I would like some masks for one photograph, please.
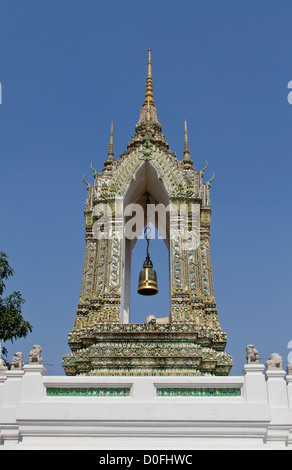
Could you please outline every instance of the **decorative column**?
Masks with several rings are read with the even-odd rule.
[[[245,394],[247,403],[267,403],[268,400],[267,395],[267,390],[264,373],[265,366],[261,364],[245,364],[243,371],[245,375]]]
[[[45,367],[41,364],[37,364],[32,363],[24,366],[23,370],[24,374],[22,382],[21,395],[21,402],[31,403],[33,402],[37,404],[40,400],[42,392],[43,382],[42,378],[46,373]]]
[[[7,376],[5,375],[0,375],[0,407],[2,406],[3,398],[4,389],[5,383],[7,379]]]
[[[268,395],[268,399],[269,403],[272,408],[288,408],[288,399],[286,382],[285,378],[286,374],[284,370],[268,370],[266,373],[267,387]]]
[[[283,360],[281,356],[276,353],[271,354],[271,355],[266,363],[267,369],[266,376],[268,393],[268,397],[269,403],[272,408],[288,408],[288,400],[286,380],[285,379],[286,373],[283,369]]]
[[[12,446],[18,444],[19,438],[19,431],[16,419],[16,408],[20,400],[22,381],[24,372],[21,368],[17,370],[11,370],[6,373],[7,378],[6,382],[4,386],[3,395],[1,414],[0,421],[1,439],[4,443],[5,446]]]

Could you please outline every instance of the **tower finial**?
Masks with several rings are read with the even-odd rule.
[[[110,141],[109,147],[108,156],[104,164],[105,167],[110,167],[114,161],[114,157],[113,142],[113,122],[111,122],[111,126]]]
[[[191,159],[188,142],[187,122],[185,119],[185,140],[183,158],[183,163],[186,169],[190,169],[193,165],[193,160]]]
[[[128,144],[128,148],[136,147],[141,144],[145,143],[145,130],[149,137],[151,134],[157,144],[161,147],[169,149],[169,145],[162,133],[162,127],[158,120],[156,107],[154,101],[152,74],[151,55],[151,51],[149,48],[148,53],[148,70],[145,96],[142,107],[141,107],[139,120],[136,126],[136,132],[132,140]]]
[[[185,119],[185,139],[184,154],[187,153],[189,153],[188,138],[187,126],[187,122]]]
[[[151,49],[148,49],[148,76],[152,77],[151,76],[152,74],[151,65],[152,65],[151,62]]]
[[[148,52],[148,74],[147,78],[146,87],[145,99],[144,104],[146,104],[149,102],[148,101],[153,104],[154,104],[153,82],[152,77],[152,72],[151,53],[151,49],[149,49]]]
[[[109,149],[108,156],[114,156],[113,143],[113,122],[111,122],[111,127],[110,140]]]

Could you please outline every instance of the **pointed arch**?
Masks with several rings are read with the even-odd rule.
[[[153,163],[149,161],[142,161],[129,183],[123,199],[124,203],[124,214],[125,208],[131,204],[138,204],[142,207],[144,214],[144,226],[147,222],[147,202],[146,194],[149,193],[150,203],[156,206],[160,204],[167,208],[170,202],[170,196],[166,187],[157,169]],[[130,294],[131,264],[132,251],[137,241],[137,238],[130,240],[124,236],[122,251],[122,274],[121,303],[120,319],[122,323],[130,323]],[[169,214],[165,211],[165,230],[166,238],[164,241],[169,251],[170,242],[169,238],[170,234]],[[158,221],[156,217],[152,220],[158,229]],[[167,270],[170,274],[170,269]],[[170,294],[170,286],[169,291]]]
[[[143,145],[138,148],[125,157],[120,159],[117,164],[112,180],[113,183],[120,196],[125,197],[133,179],[134,181],[137,173],[144,164],[152,166],[156,170],[158,179],[163,181],[169,198],[170,198],[173,191],[175,191],[178,186],[183,186],[185,181],[182,169],[178,160],[172,155],[158,149],[153,146],[150,159],[146,159],[144,155]]]

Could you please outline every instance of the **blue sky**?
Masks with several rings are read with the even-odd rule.
[[[10,360],[16,350],[23,351],[27,360],[32,344],[41,344],[48,375],[62,374],[61,357],[68,352],[67,336],[73,327],[80,289],[85,243],[83,210],[87,192],[82,180],[84,174],[91,180],[90,161],[100,172],[108,151],[110,124],[113,119],[115,156],[123,152],[134,131],[144,97],[147,68],[147,49],[152,48],[154,91],[159,120],[172,150],[181,158],[183,153],[184,119],[188,121],[189,145],[196,169],[201,169],[209,162],[207,177],[214,171],[216,178],[212,186],[212,207],[211,248],[215,293],[221,324],[228,335],[227,351],[234,356],[233,376],[241,374],[247,344],[255,344],[264,363],[273,351],[282,354],[286,365],[288,353],[287,343],[292,340],[291,289],[291,187],[292,107],[288,102],[288,82],[292,80],[292,1],[246,0],[117,1],[94,0],[0,1],[0,81],[2,85],[2,103],[0,107],[0,199],[1,203],[0,250],[8,254],[15,273],[7,292],[18,289],[26,300],[22,315],[35,326],[32,334],[8,347]],[[159,316],[164,316],[167,299],[166,251],[157,243],[152,245],[152,257],[159,276],[161,291],[153,307],[133,299],[134,319],[144,321],[148,308],[153,308]],[[133,270],[139,271],[144,255],[144,247]]]

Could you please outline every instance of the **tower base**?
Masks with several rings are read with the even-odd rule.
[[[201,376],[205,375],[228,376],[232,367],[232,358],[224,352],[226,344],[226,335],[221,330],[217,331],[200,328],[191,323],[186,324],[176,323],[164,325],[138,324],[107,324],[103,323],[87,329],[72,332],[68,340],[72,353],[63,357],[63,365],[66,375],[73,376],[79,375],[100,376]]]

